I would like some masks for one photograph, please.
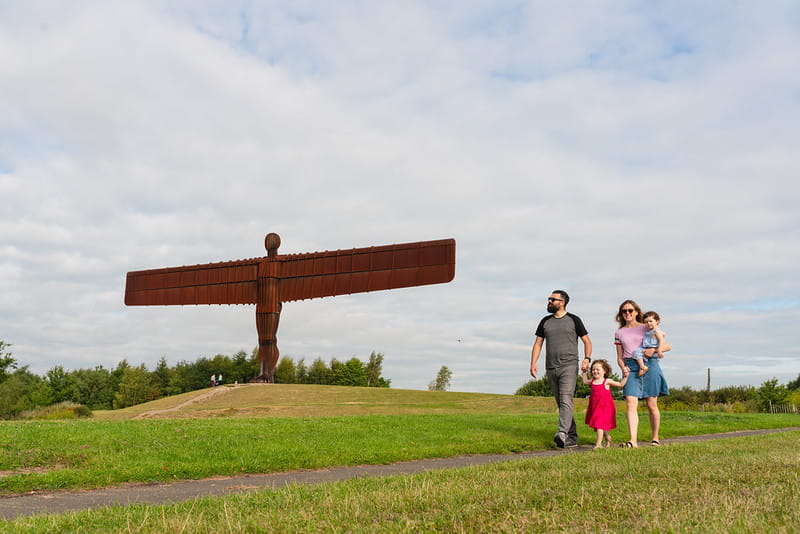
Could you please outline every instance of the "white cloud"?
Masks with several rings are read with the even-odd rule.
[[[587,322],[598,354],[612,359],[613,316],[620,300],[631,297],[660,311],[675,350],[663,364],[671,384],[704,387],[706,367],[720,385],[794,379],[800,371],[791,333],[800,315],[795,266],[800,261],[796,147],[800,137],[798,8],[792,2],[721,9],[712,2],[554,4],[474,1],[455,11],[431,3],[375,4],[178,2],[146,3],[4,4],[0,11],[0,187],[4,208],[0,221],[0,339],[13,345],[15,358],[40,373],[58,363],[71,368],[115,365],[122,357],[153,366],[163,354],[171,363],[255,346],[254,310],[249,307],[125,308],[122,301],[125,271],[260,256],[267,231],[281,233],[284,254],[452,237],[458,242],[457,275],[452,284],[288,304],[282,316],[279,337],[282,354],[306,360],[384,352],[386,373],[396,387],[425,388],[442,364],[451,368],[454,389],[510,393],[526,380],[532,334],[550,290],[562,286],[574,296],[570,308]]]

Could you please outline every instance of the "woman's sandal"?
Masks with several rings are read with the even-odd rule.
[[[651,446],[659,446],[662,444],[657,440],[652,440],[651,442]]]
[[[620,443],[620,447],[627,448],[633,448],[633,446],[632,442],[629,441],[621,444]]]

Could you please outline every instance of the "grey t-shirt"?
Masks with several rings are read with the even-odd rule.
[[[552,369],[567,365],[578,365],[578,338],[585,336],[588,332],[579,317],[569,312],[560,318],[556,318],[553,314],[544,317],[540,322],[535,333],[537,337],[544,338],[546,353],[546,369]]]

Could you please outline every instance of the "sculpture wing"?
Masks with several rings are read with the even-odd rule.
[[[447,239],[354,249],[279,256],[281,263],[280,301],[284,302],[314,298],[450,282],[455,276],[455,239]]]
[[[257,296],[257,284],[258,266],[262,258],[243,260],[129,272],[126,281],[125,304],[130,306],[145,305],[188,305],[211,304],[255,304]]]

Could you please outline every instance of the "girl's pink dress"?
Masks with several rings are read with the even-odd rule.
[[[585,418],[585,423],[591,428],[596,430],[599,429],[606,431],[612,430],[616,428],[616,411],[615,404],[610,389],[606,389],[606,379],[600,384],[591,384],[591,390],[589,402]]]

